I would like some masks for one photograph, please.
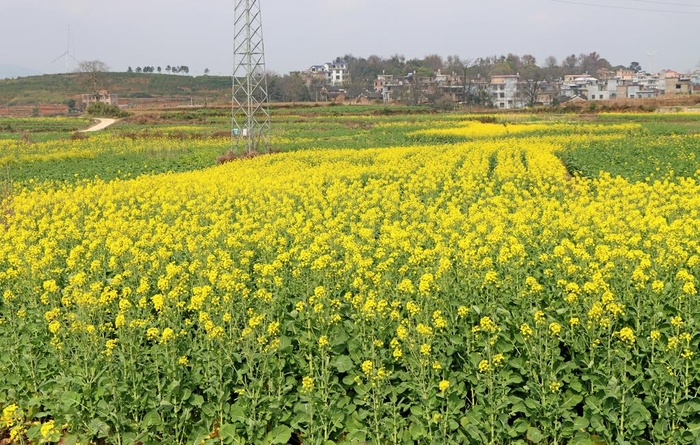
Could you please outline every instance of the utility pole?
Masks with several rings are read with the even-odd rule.
[[[261,13],[259,0],[235,0],[234,13],[234,63],[232,83],[232,145],[244,144],[246,153],[250,153],[263,150],[269,151],[270,117],[268,107],[269,101],[267,87]]]

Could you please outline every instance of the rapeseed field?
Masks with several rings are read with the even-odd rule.
[[[203,444],[514,443],[694,443],[700,432],[698,335],[700,270],[700,179],[697,170],[680,175],[673,169],[680,161],[686,173],[700,147],[698,136],[649,135],[638,123],[525,122],[485,123],[467,119],[417,127],[385,122],[376,129],[400,128],[409,143],[378,148],[310,149],[267,155],[188,172],[15,184],[2,201],[0,219],[0,432],[13,443]],[[33,156],[98,156],[115,140],[99,136],[84,142],[51,142],[53,149]],[[156,144],[163,148],[206,143],[162,138]],[[120,148],[144,152],[143,141],[124,139]],[[640,152],[654,169],[637,176]],[[666,148],[661,155],[646,149],[648,140]],[[633,165],[602,161],[623,156]]]

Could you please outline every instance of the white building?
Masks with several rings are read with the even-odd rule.
[[[607,84],[602,85],[598,83],[594,83],[586,86],[586,96],[589,100],[593,101],[602,100],[606,100],[610,99],[610,93],[607,88]]]
[[[340,62],[327,63],[320,65],[315,65],[311,67],[309,71],[313,74],[322,74],[324,77],[325,83],[329,85],[338,86],[342,85],[347,81],[349,81],[348,71],[348,67],[345,62],[339,61]]]
[[[522,108],[524,103],[518,90],[520,79],[519,75],[495,75],[491,77],[491,81],[489,87],[489,91],[493,105],[497,108],[504,109]]]

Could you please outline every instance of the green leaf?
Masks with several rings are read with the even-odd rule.
[[[569,443],[569,445],[596,445],[596,441],[587,433],[583,432],[579,432],[573,437]]]
[[[161,419],[159,414],[157,410],[152,410],[147,413],[144,417],[142,421],[143,426],[147,428],[151,426],[156,426],[161,425]]]
[[[75,445],[78,441],[78,436],[73,434],[69,434],[61,438],[61,442],[59,442],[63,445]]]
[[[199,394],[195,394],[191,397],[190,404],[193,406],[197,407],[201,407],[202,406],[204,402],[204,398],[200,395]]]
[[[464,429],[466,433],[474,442],[479,443],[484,443],[486,440],[486,438],[482,432],[481,423],[481,417],[472,410],[465,416],[460,419],[460,424]]]
[[[410,409],[410,413],[419,418],[422,417],[423,413],[423,407],[420,405],[412,405]]]
[[[412,440],[417,441],[421,439],[425,438],[425,430],[422,424],[413,422],[409,428]]]
[[[292,433],[292,429],[285,425],[279,425],[269,432],[265,438],[263,443],[271,445],[286,444],[291,437]]]
[[[603,421],[603,417],[599,414],[593,414],[590,418],[590,426],[595,432],[599,432],[600,433],[606,431],[606,427]]]
[[[236,427],[233,424],[227,423],[220,426],[219,431],[219,435],[222,441],[227,444],[239,443],[239,437],[236,431]]]
[[[573,421],[575,430],[585,430],[590,424],[589,420],[583,417],[575,417]]]
[[[700,437],[700,423],[692,422],[690,422],[687,427],[689,432],[690,431],[693,432],[696,436]]]
[[[365,443],[367,436],[365,430],[359,429],[351,428],[348,432],[347,436],[345,438],[345,442],[349,444],[358,444]]]
[[[26,433],[27,436],[30,440],[39,439],[41,436],[40,430],[42,425],[40,423],[29,428]]]
[[[339,372],[344,373],[350,371],[353,367],[353,363],[350,357],[345,355],[341,355],[334,360],[333,365]]]
[[[569,387],[574,391],[578,393],[582,392],[583,388],[582,384],[581,384],[580,380],[576,379],[574,379],[570,382],[569,383]]]
[[[110,426],[103,421],[99,419],[92,419],[89,424],[88,429],[89,427],[89,433],[93,436],[100,438],[104,438],[108,436],[110,431]]]
[[[514,421],[511,430],[512,432],[511,437],[514,438],[525,434],[529,427],[529,424],[527,420],[522,418]]]
[[[540,431],[540,430],[532,426],[527,429],[527,433],[526,435],[527,439],[533,443],[540,443],[544,438],[544,437]]]
[[[60,399],[62,404],[68,407],[75,406],[79,406],[81,402],[81,397],[79,393],[69,391],[62,394]]]
[[[574,393],[570,391],[566,391],[563,396],[563,399],[561,403],[561,407],[566,411],[569,411],[583,400],[583,396]]]
[[[234,423],[244,423],[248,417],[246,414],[245,410],[242,406],[238,405],[231,406],[230,415],[231,421]]]

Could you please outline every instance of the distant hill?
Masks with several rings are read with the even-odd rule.
[[[24,76],[29,76],[38,75],[39,73],[32,69],[25,67],[14,65],[4,64],[0,64],[0,79],[12,78]]]
[[[121,103],[155,100],[189,100],[195,103],[224,103],[230,101],[231,89],[231,78],[223,76],[193,76],[147,73],[100,73],[99,87],[119,95]],[[0,79],[0,106],[8,107],[15,106],[36,106],[44,104],[64,104],[71,99],[75,99],[79,104],[81,95],[93,92],[93,85],[83,74],[77,73],[32,76],[9,79]]]

